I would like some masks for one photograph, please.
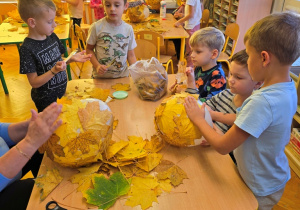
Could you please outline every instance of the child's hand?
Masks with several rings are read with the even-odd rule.
[[[180,27],[178,26],[182,25],[182,23],[178,21],[174,23],[174,27]]]
[[[62,72],[60,71],[65,71],[66,69],[67,64],[66,63],[65,61],[58,61],[53,68],[52,72],[53,71],[55,73]]]
[[[187,114],[189,118],[192,122],[196,124],[196,120],[197,121],[204,119],[205,119],[205,104],[202,105],[200,109],[198,105],[198,104],[195,98],[191,96],[189,96],[185,98],[185,101],[184,106]]]
[[[195,82],[194,69],[191,67],[187,67],[186,69],[187,83],[187,87],[190,88],[196,88]]]
[[[90,59],[92,56],[92,54],[85,54],[86,52],[84,49],[83,51],[76,54],[72,56],[70,60],[72,61],[70,62],[85,62],[89,60],[90,60]]]
[[[96,68],[97,73],[100,75],[102,75],[106,73],[108,69],[106,65],[103,65],[99,64]]]

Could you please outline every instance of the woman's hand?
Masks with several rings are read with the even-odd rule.
[[[36,148],[37,149],[45,142],[47,141],[52,134],[62,123],[62,121],[57,119],[60,113],[61,113],[62,105],[58,105],[57,103],[52,103],[51,105],[46,108],[43,112],[39,113],[38,114],[35,110],[31,110],[32,114],[32,118],[31,119],[28,127],[28,131],[25,137],[25,141]]]

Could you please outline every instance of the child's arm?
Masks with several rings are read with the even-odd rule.
[[[210,111],[210,114],[213,120],[216,121],[229,125],[233,125],[236,118],[236,114],[230,113],[224,113],[216,111]]]
[[[61,71],[65,71],[66,69],[66,63],[63,61],[58,61],[54,67],[48,71],[43,74],[39,76],[38,76],[36,72],[32,73],[27,73],[27,77],[32,88],[38,88],[47,83],[51,78],[55,76],[55,74],[59,73]]]
[[[193,17],[194,13],[194,11],[193,6],[189,5],[185,5],[185,7],[188,7],[188,14],[184,14],[186,15],[181,19],[174,23],[174,26],[177,27],[178,27],[186,21]]]
[[[135,50],[128,50],[127,58],[129,65],[131,65],[135,63],[137,61],[136,58],[134,51]]]
[[[69,60],[65,63],[68,64],[74,62],[82,62],[82,63],[87,61],[91,59],[92,55],[93,54],[85,54],[86,52],[84,49],[83,51],[76,54],[71,57],[70,60]]]
[[[244,131],[238,127],[234,124],[224,135],[221,135],[214,130],[206,121],[204,117],[205,113],[204,109],[205,107],[205,103],[200,109],[197,102],[195,98],[189,96],[185,100],[184,107],[185,105],[186,112],[191,121],[197,126],[204,137],[214,149],[218,152],[223,155],[227,154],[236,148],[244,142],[250,135],[250,134]]]
[[[87,44],[86,51],[89,54],[91,54],[91,56],[90,60],[94,68],[95,69],[96,69],[98,74],[102,75],[102,74],[106,73],[106,72],[108,69],[106,65],[101,65],[98,61],[95,54],[94,49],[95,45],[93,45]]]

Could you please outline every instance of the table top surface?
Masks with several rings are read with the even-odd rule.
[[[180,38],[187,38],[190,36],[182,26],[178,27],[174,27],[174,23],[177,21],[173,16],[173,15],[169,13],[168,12],[165,19],[160,18],[159,13],[153,13],[155,14],[150,14],[150,16],[148,17],[146,22],[142,23],[131,23],[124,13],[123,18],[123,20],[132,26],[135,32],[136,32],[142,29],[145,30],[152,30],[154,29],[149,29],[146,27],[147,23],[149,23],[151,19],[156,21],[157,19],[159,26],[158,24],[158,28],[160,28],[164,30],[165,31],[161,33],[165,39]]]
[[[189,178],[183,180],[183,184],[176,187],[169,194],[165,193],[158,197],[158,203],[153,202],[153,206],[149,209],[240,209],[257,209],[258,205],[256,200],[249,188],[245,185],[229,155],[222,155],[218,153],[211,147],[193,146],[195,147],[178,147],[167,145],[160,152],[165,160],[169,160],[176,164],[184,170]],[[115,118],[119,120],[118,127],[114,130],[112,139],[117,140],[122,139],[126,140],[128,136],[134,135],[149,138],[155,134],[154,115],[155,110],[164,98],[170,96],[170,91],[161,99],[157,101],[144,101],[140,99],[136,88],[131,78],[123,78],[119,79],[99,79],[95,80],[91,79],[73,80],[68,82],[67,90],[70,91],[80,88],[91,87],[99,87],[105,89],[110,89],[112,85],[119,83],[130,84],[131,88],[127,98],[122,100],[115,100],[108,103],[108,105],[112,111]],[[54,167],[58,168],[64,179],[50,194],[44,201],[40,202],[40,193],[38,188],[34,186],[27,209],[44,209],[47,203],[53,199],[59,202],[62,207],[69,209],[87,209],[87,205],[82,197],[82,193],[77,191],[78,184],[73,184],[67,180],[78,171],[75,169],[65,168],[50,160],[45,155],[38,174],[45,174],[46,170]],[[111,209],[142,209],[138,206],[133,208],[125,205],[126,198],[122,199],[118,199]],[[169,75],[169,87],[175,80],[175,75]]]
[[[3,23],[1,24],[0,25],[0,44],[18,44],[23,43],[24,39],[28,36],[28,27],[22,27],[22,23],[16,23],[12,24],[8,23]],[[57,25],[54,31],[61,41],[62,40],[67,40],[69,37],[69,23],[61,25]],[[69,19],[69,15],[63,15],[63,17],[67,18],[68,21]],[[15,27],[17,27],[15,31],[8,31],[11,29]]]

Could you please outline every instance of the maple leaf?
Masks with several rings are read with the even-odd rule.
[[[151,135],[151,140],[146,140],[146,144],[144,148],[146,150],[150,152],[154,153],[159,151],[165,146],[164,141],[161,140],[158,135],[153,135],[152,137]]]
[[[73,183],[78,183],[79,185],[77,189],[77,191],[79,191],[83,193],[88,189],[93,187],[92,180],[95,175],[100,175],[95,173],[99,170],[99,167],[104,163],[96,163],[88,167],[79,168],[79,173],[76,174],[71,177],[70,180]]]
[[[111,158],[118,152],[123,148],[129,144],[129,142],[127,141],[122,140],[117,142],[116,142],[108,146],[107,150],[106,151],[106,159],[110,159]]]
[[[108,179],[106,179],[103,175],[99,177],[94,177],[93,180],[94,189],[89,189],[85,192],[84,197],[86,198],[88,203],[95,205],[102,209],[107,209],[112,206],[120,196],[125,195],[127,194],[130,188],[130,184],[131,180],[127,180],[120,172],[116,172]]]
[[[41,188],[41,192],[40,199],[41,200],[43,201],[56,187],[63,179],[63,178],[59,173],[58,169],[55,168],[51,170],[47,170],[46,174],[38,176],[35,180],[35,184],[36,184],[38,188]]]
[[[139,159],[136,165],[138,167],[148,172],[155,168],[160,162],[160,161],[162,158],[162,154],[154,153],[152,153],[148,155],[145,158]]]
[[[146,177],[150,174],[148,173],[134,165],[127,165],[125,166],[121,166],[119,167],[120,171],[124,174],[125,177],[130,178],[134,176],[145,177]]]
[[[130,196],[127,200],[125,204],[126,205],[134,207],[135,206],[140,205],[143,210],[148,208],[151,207],[153,202],[158,202],[157,200],[157,196],[161,194],[161,191],[159,189],[159,184],[156,178],[154,177],[140,178],[142,177],[133,177],[132,180],[132,185],[130,191],[128,195]]]
[[[110,94],[110,90],[109,89],[105,89],[93,87],[91,91],[88,91],[88,92],[90,95],[90,97],[99,99],[103,101],[105,101]]]
[[[118,152],[116,156],[118,160],[125,161],[134,159],[139,158],[145,157],[147,155],[146,150],[143,149],[146,143],[146,141],[144,141],[142,137],[130,136],[128,137],[129,141],[129,142],[127,146]]]
[[[131,90],[130,85],[131,84],[116,83],[116,84],[111,86],[111,88],[116,90],[117,91],[124,90],[122,91],[127,91]]]
[[[155,172],[159,173],[155,176],[159,179],[170,179],[171,182],[173,186],[177,186],[182,183],[182,180],[188,178],[185,172],[179,167],[170,161],[166,160],[162,160],[160,164],[155,168]]]

